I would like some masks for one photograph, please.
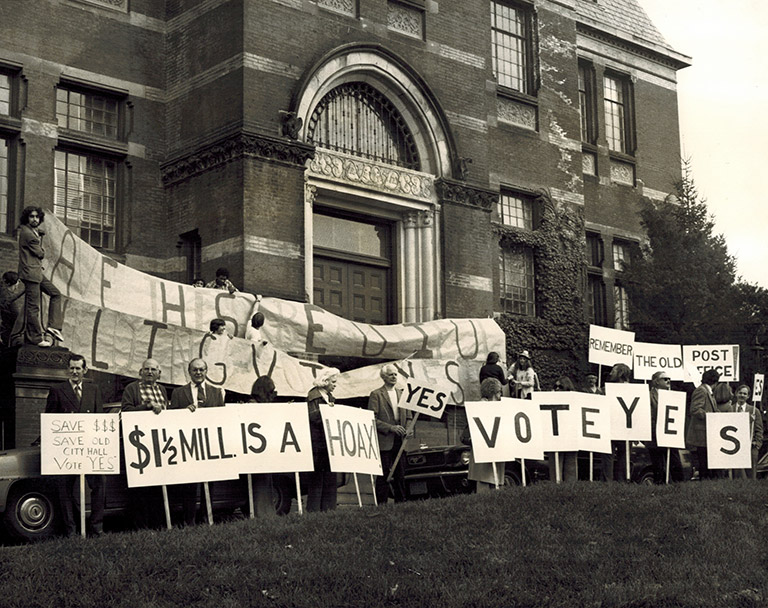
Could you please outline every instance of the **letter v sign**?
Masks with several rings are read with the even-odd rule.
[[[495,417],[491,436],[489,439],[487,432],[484,427],[480,418],[474,417],[473,419],[479,430],[486,444],[490,448],[495,448],[496,442],[498,436],[498,432],[500,424],[500,417]]]

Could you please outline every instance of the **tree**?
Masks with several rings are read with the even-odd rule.
[[[736,267],[734,258],[729,254],[723,236],[714,233],[714,222],[707,209],[705,201],[700,198],[692,177],[689,163],[683,162],[683,178],[676,184],[677,198],[659,203],[647,202],[640,212],[642,224],[647,232],[648,242],[640,247],[625,270],[624,279],[630,301],[630,321],[639,341],[686,344],[726,343],[733,338],[738,325],[737,312],[740,308],[740,299],[736,284]]]

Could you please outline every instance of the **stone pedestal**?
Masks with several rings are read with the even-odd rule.
[[[40,348],[36,346],[26,345],[6,350],[0,356],[0,446],[4,449],[27,446],[40,436],[40,423],[39,414],[44,411],[49,390],[52,385],[68,378],[68,365],[70,350],[63,348]]]

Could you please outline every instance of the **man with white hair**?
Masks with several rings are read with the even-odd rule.
[[[374,412],[376,423],[383,475],[376,478],[375,491],[378,504],[383,504],[387,502],[390,489],[386,481],[396,457],[404,441],[412,435],[412,431],[406,431],[408,411],[397,407],[403,389],[396,386],[398,375],[397,367],[389,363],[381,368],[380,375],[385,384],[371,392],[369,397],[368,408]],[[398,466],[393,476],[392,483],[392,493],[396,502],[405,501],[404,474],[402,466]]]

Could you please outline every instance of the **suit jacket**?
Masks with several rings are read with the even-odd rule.
[[[127,385],[124,390],[121,401],[122,411],[142,411],[146,410],[141,398],[140,389],[140,381],[138,380]],[[164,404],[167,408],[168,406],[167,390],[163,387],[158,385],[164,398]],[[191,388],[190,390],[190,399],[191,397]]]
[[[47,400],[45,413],[103,413],[103,408],[102,395],[98,385],[84,381],[82,384],[82,397],[79,403],[74,391],[69,381],[66,381],[55,385],[51,387]]]
[[[37,234],[32,228],[27,225],[21,225],[19,231],[19,266],[18,270],[19,278],[23,281],[38,283],[42,282],[43,278],[43,270],[42,261],[45,254],[42,244],[42,237]]]
[[[752,405],[746,404],[745,411],[750,414],[750,428],[752,432],[752,449],[759,449],[763,443],[764,429],[762,415],[758,408]],[[734,411],[738,411],[738,405],[734,405]]]
[[[376,423],[379,445],[381,451],[386,451],[393,448],[396,435],[392,428],[397,425],[406,426],[409,415],[409,411],[401,408],[398,411],[398,419],[396,420],[386,387],[383,386],[372,391],[369,397],[368,408],[374,412]],[[395,387],[396,394],[399,401],[402,392],[401,388]]]
[[[708,386],[702,384],[694,390],[691,398],[690,411],[690,422],[686,437],[686,443],[693,447],[706,447],[706,428],[705,423],[706,413],[713,413],[719,411],[715,400],[711,390]]]
[[[172,393],[170,407],[169,409],[182,409],[187,407],[193,403],[191,383],[175,388]],[[205,399],[201,407],[211,407],[224,406],[224,396],[221,389],[204,381]]]

